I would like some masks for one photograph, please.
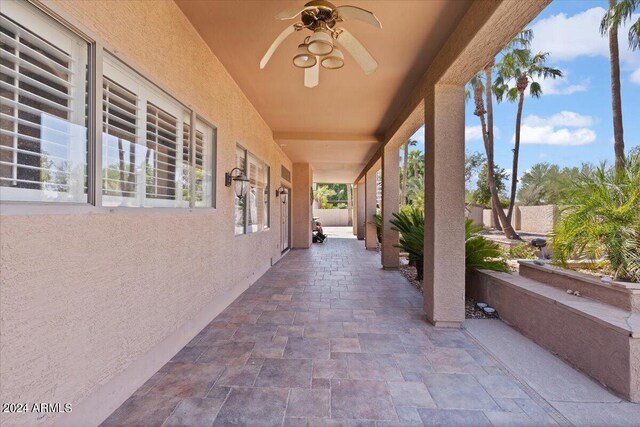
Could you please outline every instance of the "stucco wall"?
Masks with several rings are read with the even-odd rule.
[[[512,224],[517,231],[544,234],[552,232],[558,216],[558,207],[554,205],[545,205],[541,206],[515,206],[513,214]],[[492,212],[490,209],[483,209],[482,216],[484,226],[488,228],[494,228]],[[505,214],[508,212],[505,209]]]
[[[0,377],[2,402],[70,402],[75,410],[69,415],[43,417],[39,423],[89,425],[102,419],[272,264],[280,257],[279,202],[271,205],[271,230],[253,235],[234,237],[233,190],[224,186],[224,172],[234,167],[236,142],[241,144],[271,165],[272,190],[280,184],[280,163],[291,169],[292,165],[272,139],[272,132],[173,1],[57,1],[47,5],[83,30],[92,33],[124,59],[191,106],[217,127],[216,208],[191,212],[187,210],[138,209],[64,208],[50,215],[47,207],[34,214],[17,214],[4,208],[0,223],[1,259],[1,324]],[[33,425],[41,413],[6,418],[3,413],[2,423]]]
[[[543,206],[518,206],[517,209],[519,216],[519,230],[528,232],[541,233],[549,233],[553,231],[553,227],[557,218],[558,208],[554,205],[545,205]]]
[[[313,209],[313,216],[319,218],[323,226],[349,226],[349,209]]]

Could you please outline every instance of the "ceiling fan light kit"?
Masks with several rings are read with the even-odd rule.
[[[264,68],[277,48],[287,37],[296,32],[304,30],[312,31],[311,35],[305,38],[303,43],[298,45],[293,58],[293,63],[296,67],[305,69],[304,86],[311,88],[317,86],[319,82],[319,65],[331,70],[342,68],[344,64],[344,55],[338,44],[348,51],[354,59],[367,75],[373,73],[378,68],[378,63],[361,43],[349,32],[345,28],[336,26],[346,20],[359,20],[382,29],[381,24],[372,12],[353,6],[336,6],[325,0],[315,0],[305,4],[302,10],[286,10],[277,15],[276,19],[284,20],[295,19],[299,14],[301,20],[284,29],[271,45],[260,62],[260,69]]]
[[[309,52],[315,55],[321,56],[328,55],[334,49],[332,37],[327,30],[321,28],[317,28],[314,33],[310,38],[309,42],[308,47]]]
[[[293,59],[294,66],[301,68],[309,68],[314,66],[317,64],[317,60],[316,56],[311,54],[308,50],[308,45],[305,43],[303,43],[298,46]]]
[[[331,53],[325,56],[321,60],[321,64],[324,68],[329,69],[338,69],[344,67],[344,56],[342,52],[338,47],[334,47]]]

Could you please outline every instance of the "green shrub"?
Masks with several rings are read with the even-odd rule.
[[[409,260],[415,263],[417,272],[416,279],[421,281],[423,277],[424,236],[424,215],[422,209],[414,207],[403,207],[399,213],[393,213],[394,218],[389,221],[400,234],[398,247],[403,251],[409,253]]]
[[[486,238],[481,234],[482,226],[478,225],[474,225],[471,219],[465,220],[465,267],[468,269],[481,269],[505,272],[509,272],[506,262],[502,257],[502,252],[498,244]]]
[[[619,170],[602,165],[593,172],[581,174],[569,190],[568,206],[562,210],[554,231],[554,255],[561,264],[566,265],[567,260],[575,258],[586,258],[592,260],[604,258],[609,263],[609,268],[615,279],[640,282],[640,154],[630,153],[623,168]]]
[[[395,213],[393,218],[390,222],[400,234],[398,247],[409,254],[409,260],[416,264],[417,274],[417,280],[423,280],[424,234],[424,215],[422,209],[411,207],[401,209],[400,213]],[[481,234],[482,226],[474,226],[471,220],[465,220],[465,268],[470,269],[484,269],[505,272],[509,271],[498,244],[486,238]]]
[[[383,222],[382,215],[378,213],[374,214],[374,219],[373,223],[375,224],[376,228],[376,233],[378,240],[378,242],[382,243],[382,234]]]

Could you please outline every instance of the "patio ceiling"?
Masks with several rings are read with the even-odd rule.
[[[350,4],[373,11],[383,24],[382,30],[357,21],[346,22],[345,26],[368,48],[379,64],[378,71],[367,77],[350,56],[345,53],[345,67],[336,71],[321,69],[319,86],[310,89],[303,86],[303,71],[292,65],[292,55],[303,36],[298,32],[288,38],[275,53],[264,70],[259,69],[259,61],[276,36],[293,21],[276,21],[273,17],[282,10],[304,6],[305,0],[291,1],[280,0],[270,1],[210,1],[176,0],[179,6],[273,131],[275,139],[294,162],[310,162],[314,169],[314,180],[318,182],[353,182],[376,150],[410,92],[424,74],[433,59],[471,4],[470,0],[391,1],[355,0],[333,2],[337,5]]]

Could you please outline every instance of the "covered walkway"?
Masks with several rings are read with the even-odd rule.
[[[537,393],[514,376],[508,368],[492,356],[465,330],[436,329],[427,322],[422,307],[423,297],[396,271],[381,270],[379,253],[363,250],[361,243],[339,229],[332,234],[327,244],[316,244],[309,250],[293,250],[271,269],[216,318],[105,421],[104,425],[179,425],[218,426],[239,425],[264,426],[350,425],[569,425],[569,421]]]

